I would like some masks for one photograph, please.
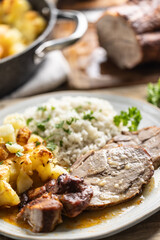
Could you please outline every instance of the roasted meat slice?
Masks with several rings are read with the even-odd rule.
[[[108,148],[114,146],[123,145],[127,146],[128,145],[137,145],[141,146],[147,150],[147,152],[151,155],[153,164],[155,169],[157,169],[160,165],[160,128],[156,127],[152,126],[154,127],[149,127],[138,130],[140,131],[132,132],[121,132],[123,133],[119,135],[114,137],[113,139],[109,141],[105,147],[106,148]]]
[[[57,196],[50,193],[45,193],[47,194],[44,194],[40,197],[30,202],[25,206],[23,207],[17,217],[17,220],[24,220],[28,222],[33,228],[34,233],[35,232],[48,232],[53,231],[56,225],[61,223],[62,222],[61,215],[62,207],[63,207],[59,200]]]
[[[140,4],[127,4],[120,6],[111,8],[107,10],[99,20],[97,24],[97,28],[99,40],[101,46],[106,49],[108,57],[112,59],[120,68],[132,68],[136,66],[141,63],[149,62],[154,61],[160,61],[160,5],[153,6],[150,1],[143,0],[145,1],[136,1]]]
[[[132,198],[141,192],[143,185],[148,183],[151,178],[153,174],[154,170],[150,155],[147,152],[147,151],[140,147],[119,146],[117,147],[112,147],[96,151],[92,151],[79,159],[71,168],[71,174],[79,177],[83,177],[85,183],[91,185],[93,190],[93,196],[89,204],[90,209],[95,209],[117,204],[123,202]]]
[[[58,179],[58,184],[59,188],[58,192],[60,195],[59,194],[59,199],[63,205],[63,214],[69,217],[75,217],[78,215],[87,208],[91,199],[93,195],[93,191],[90,186],[85,184],[83,179],[79,179],[79,178],[63,174]]]

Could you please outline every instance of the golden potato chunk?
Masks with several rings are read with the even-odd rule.
[[[28,143],[36,143],[36,147],[37,146],[39,145],[43,143],[43,139],[39,136],[34,134],[31,134],[30,139],[29,137]],[[40,143],[40,144],[39,144],[39,143]]]
[[[0,138],[4,138],[3,139],[5,143],[8,142],[16,142],[16,139],[14,129],[12,125],[10,124],[7,124],[0,126]]]
[[[14,143],[8,142],[10,143],[6,143],[6,147],[9,152],[12,153],[23,152],[24,150],[22,146],[16,143]]]
[[[10,24],[14,25],[17,20],[22,17],[23,17],[23,14],[31,8],[31,7],[28,1],[26,0],[3,0],[1,3],[0,7],[1,9],[1,19],[2,21],[8,23],[6,24]]]
[[[20,129],[19,129],[16,139],[16,140],[18,144],[23,146],[23,145],[27,144],[28,141],[31,135],[31,131],[28,129],[30,128],[24,127]]]
[[[13,113],[15,114],[11,114],[5,117],[4,122],[4,124],[11,124],[15,130],[19,130],[19,129],[24,127],[26,126],[26,122],[24,117],[23,114],[17,113]],[[13,41],[13,38],[12,39]],[[17,41],[16,42],[17,44]]]
[[[4,181],[9,182],[10,176],[10,171],[9,166],[5,165],[6,164],[1,164],[0,167],[0,180],[6,180]]]
[[[22,170],[21,170],[19,175],[17,179],[17,192],[20,194],[26,191],[32,186],[33,182],[33,180]]]
[[[7,149],[6,148],[5,144],[1,143],[0,146],[0,161],[6,160],[8,158],[9,154]]]
[[[45,164],[43,165],[46,165],[47,164],[49,160],[53,158],[53,155],[45,146],[41,145],[40,146],[34,149],[30,154],[30,158],[32,162],[33,170],[36,170],[38,166]]]
[[[14,206],[19,204],[20,202],[20,200],[18,196],[15,191],[14,191],[10,185],[10,184],[3,180],[0,180],[0,206]]]
[[[32,167],[32,162],[30,158],[29,154],[24,154],[23,156],[19,157],[16,158],[16,162],[19,164],[19,168],[25,172],[29,175],[32,175],[33,174]]]

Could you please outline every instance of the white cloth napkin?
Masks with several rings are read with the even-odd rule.
[[[70,70],[68,62],[66,60],[63,55],[60,51],[53,51],[46,56],[46,60],[45,61],[36,73],[28,82],[11,94],[10,98],[15,98],[31,96],[37,94],[43,93],[54,90],[56,88],[66,81],[67,77],[68,74]]]

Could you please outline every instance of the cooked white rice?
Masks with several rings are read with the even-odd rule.
[[[119,133],[123,128],[118,128],[114,125],[113,120],[115,113],[114,109],[108,101],[103,100],[95,98],[79,97],[64,97],[60,99],[55,99],[53,98],[39,107],[34,107],[27,109],[24,115],[26,119],[30,119],[29,123],[29,127],[32,131],[37,133],[41,136],[45,138],[49,141],[53,141],[59,148],[58,156],[58,160],[60,164],[69,166],[80,156],[93,149],[96,150],[104,146],[108,140]],[[40,126],[39,128],[36,126]]]

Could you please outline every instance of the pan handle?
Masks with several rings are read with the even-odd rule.
[[[85,33],[87,29],[88,25],[87,19],[86,18],[84,14],[78,11],[63,11],[57,10],[57,18],[62,19],[67,19],[72,20],[76,22],[76,28],[74,32],[69,36],[64,38],[51,40],[47,41],[43,43],[36,49],[35,54],[35,63],[37,63],[41,62],[47,53],[54,50],[61,50],[66,47],[71,45],[78,41]]]

